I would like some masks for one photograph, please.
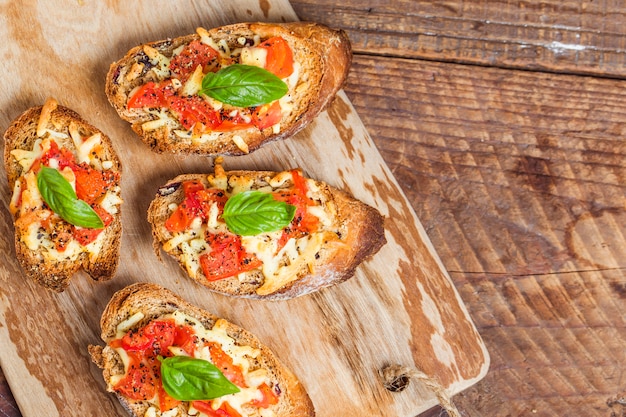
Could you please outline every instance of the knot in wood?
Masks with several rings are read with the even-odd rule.
[[[404,390],[409,385],[411,376],[411,369],[409,368],[398,365],[390,365],[380,370],[381,379],[382,377],[384,387],[389,391],[394,392],[400,392]]]

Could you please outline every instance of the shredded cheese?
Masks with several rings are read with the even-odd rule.
[[[269,372],[250,361],[259,357],[261,353],[260,349],[247,345],[241,345],[232,337],[228,333],[229,323],[222,319],[217,319],[213,326],[209,328],[197,319],[179,310],[166,314],[154,319],[157,320],[173,320],[176,325],[190,327],[195,335],[194,342],[195,346],[194,357],[213,362],[209,347],[212,344],[217,344],[225,354],[230,357],[234,365],[240,368],[247,387],[239,387],[240,392],[220,397],[211,401],[211,407],[217,410],[225,401],[243,417],[258,416],[262,409],[254,410],[245,405],[254,400],[262,400],[263,394],[259,388],[262,384],[273,385]],[[143,313],[139,312],[128,317],[117,325],[115,339],[120,339],[129,331],[137,326],[145,317]],[[123,365],[124,373],[112,375],[107,383],[111,389],[123,379],[128,371],[130,364],[130,358],[125,350],[119,346],[114,349]],[[145,416],[164,417],[177,415],[177,408],[161,413],[158,406],[158,397],[147,400],[151,405],[147,410]],[[186,351],[173,345],[169,350],[175,356],[183,355],[188,356]],[[189,415],[205,416],[200,412],[189,405],[190,409]],[[265,409],[265,416],[273,415],[270,407]]]
[[[214,39],[206,29],[199,27],[195,30],[202,43],[210,47],[218,53],[217,62],[209,69],[198,66],[184,84],[177,78],[172,76],[170,65],[171,60],[183,51],[186,45],[181,45],[173,51],[171,57],[167,57],[156,48],[149,45],[143,45],[142,51],[149,59],[151,65],[149,69],[157,80],[171,80],[173,88],[179,96],[184,97],[197,96],[202,88],[202,81],[205,75],[204,71],[215,70],[237,63],[265,68],[267,61],[268,50],[257,46],[262,42],[259,34],[253,34],[251,38],[243,37],[236,38],[236,44],[232,45],[224,38]],[[174,136],[195,145],[202,145],[226,137],[230,137],[236,147],[246,154],[250,151],[248,146],[242,135],[233,135],[227,131],[215,132],[197,123],[191,130],[181,129],[181,124],[176,112],[164,109],[154,120],[146,121],[142,123],[142,130],[148,132],[164,128],[170,128]],[[280,99],[282,119],[292,114],[294,109],[293,94],[296,88],[301,88],[301,64],[294,61],[294,72],[285,79],[290,92]],[[146,70],[143,64],[135,62],[124,75],[127,82],[133,81]],[[225,107],[223,103],[204,94],[199,95],[218,113]],[[243,123],[242,130],[257,128],[249,125],[253,119],[248,109],[239,114]],[[281,125],[277,123],[270,126],[274,134],[280,133]],[[132,97],[140,86],[137,86],[129,92],[128,97]]]
[[[238,135],[234,135],[232,139],[235,144],[239,149],[245,153],[249,153],[249,148],[247,144],[244,139],[240,136]]]
[[[58,104],[56,100],[50,98],[47,99],[42,108],[38,121],[36,133],[38,137],[42,137],[46,132],[47,126],[50,120],[53,111],[57,108]]]
[[[40,193],[35,172],[31,170],[35,162],[50,150],[54,141],[61,148],[74,149],[74,158],[78,164],[84,163],[97,170],[114,168],[114,162],[100,160],[102,137],[98,132],[84,139],[77,123],[72,121],[68,126],[63,126],[56,122],[52,124],[56,131],[49,128],[53,113],[57,107],[56,101],[50,98],[43,107],[38,121],[37,132],[39,137],[34,141],[32,149],[14,149],[9,153],[22,168],[22,175],[15,183],[9,206],[11,213],[17,216],[15,224],[19,239],[32,251],[41,251],[40,256],[46,261],[75,261],[84,252],[90,260],[94,260],[102,250],[105,240],[105,233],[101,233],[91,242],[82,246],[72,235],[70,226],[64,223],[57,214],[52,213],[46,206]],[[120,186],[107,189],[101,200],[101,207],[111,215],[117,214],[122,200],[120,196]],[[71,167],[67,166],[60,169],[59,160],[51,156],[48,160],[48,166],[57,169],[75,190],[76,177]]]
[[[316,258],[325,244],[339,240],[338,234],[332,229],[334,210],[332,204],[319,203],[307,206],[307,212],[319,219],[320,230],[297,238],[290,238],[280,249],[278,243],[282,236],[282,230],[250,236],[241,236],[241,243],[246,252],[252,254],[263,262],[260,271],[264,279],[263,284],[256,290],[259,295],[271,294],[300,277],[303,271],[313,272]],[[197,216],[189,230],[175,234],[162,245],[164,250],[171,253],[178,250],[183,264],[191,277],[197,278],[200,273],[199,257],[210,249],[204,240],[204,233],[213,233],[228,232],[226,225],[219,215],[218,203],[212,203],[209,208],[207,218],[204,222],[197,223],[201,218]],[[215,174],[207,176],[209,186],[223,190],[230,196],[253,189],[264,192],[272,192],[282,189],[289,189],[294,176],[291,171],[280,172],[266,179],[267,184],[260,187],[252,176],[244,175],[235,175],[227,176],[221,165],[222,159],[217,159],[215,167]],[[309,198],[314,198],[314,194],[320,191],[314,180],[306,179]],[[240,279],[245,279],[245,274],[240,274]],[[177,206],[172,206],[170,210],[175,210]]]

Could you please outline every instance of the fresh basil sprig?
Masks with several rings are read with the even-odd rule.
[[[257,106],[269,103],[280,98],[286,94],[288,90],[286,83],[272,73],[260,67],[240,64],[234,64],[223,68],[214,73],[210,72],[205,75],[202,81],[202,87],[198,94],[204,94],[221,102],[239,107],[248,107]]]
[[[163,387],[167,393],[174,399],[183,401],[208,400],[239,392],[239,388],[228,380],[218,368],[210,362],[206,360],[184,356],[174,356],[163,359],[159,357],[161,364],[161,375]]]
[[[275,200],[271,194],[258,191],[245,191],[234,195],[227,200],[222,216],[229,230],[234,233],[243,236],[253,236],[261,233],[272,232],[279,230],[290,224],[295,215],[296,207],[287,203]]]
[[[42,166],[37,176],[37,184],[39,191],[47,205],[64,220],[73,225],[86,228],[99,229],[104,227],[104,223],[97,213],[85,201],[78,199],[76,194],[70,183],[66,180],[58,170],[44,166]]]

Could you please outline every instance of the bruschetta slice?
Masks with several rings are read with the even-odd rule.
[[[111,65],[106,80],[106,95],[121,118],[131,123],[133,130],[156,152],[213,155],[221,154],[240,155],[254,151],[266,142],[292,136],[306,125],[329,104],[346,79],[352,58],[350,43],[345,33],[319,24],[298,22],[282,24],[256,23],[241,23],[210,29],[198,28],[194,34],[176,38],[147,43],[133,48],[122,58]]]
[[[178,176],[160,188],[148,211],[148,219],[151,224],[157,253],[162,249],[177,260],[183,269],[192,279],[214,291],[231,296],[265,299],[284,299],[296,297],[344,281],[353,275],[356,267],[364,260],[377,252],[385,242],[383,218],[376,209],[325,183],[304,177],[301,170],[295,169],[282,172],[256,171],[224,171],[221,157],[217,157],[213,174],[192,174]]]
[[[89,352],[94,362],[102,369],[108,391],[115,393],[122,404],[134,417],[170,416],[183,417],[193,416],[248,417],[307,417],[315,415],[313,405],[305,389],[292,372],[283,365],[271,351],[249,332],[228,321],[192,305],[170,291],[154,284],[137,283],[123,289],[114,294],[101,317],[101,336],[106,346],[89,345]]]
[[[60,293],[69,285],[71,275],[83,268],[95,281],[111,279],[117,269],[122,228],[120,207],[122,203],[120,184],[121,176],[121,165],[109,138],[98,129],[85,121],[75,112],[58,104],[55,99],[48,99],[43,106],[34,107],[26,111],[13,122],[5,133],[4,163],[12,195],[9,208],[14,219],[16,256],[26,274],[45,287]]]

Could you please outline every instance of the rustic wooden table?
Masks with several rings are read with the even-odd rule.
[[[626,126],[626,4],[604,0],[488,1],[381,1],[333,0],[299,0],[291,2],[300,19],[317,21],[347,30],[355,51],[352,71],[345,89],[385,159],[406,193],[463,299],[491,354],[491,368],[486,378],[453,398],[463,416],[626,416],[626,317],[626,141],[623,136]],[[0,417],[21,416],[4,377],[0,372]],[[431,417],[443,414],[438,407],[422,414]]]

